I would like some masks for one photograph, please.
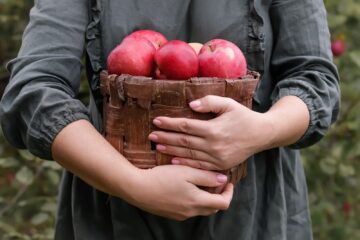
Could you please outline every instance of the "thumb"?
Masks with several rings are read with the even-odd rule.
[[[189,103],[189,105],[194,111],[201,112],[212,112],[217,114],[221,114],[230,111],[235,108],[235,107],[238,103],[234,100],[230,98],[211,95],[209,95],[204,97],[197,100],[195,100]]]

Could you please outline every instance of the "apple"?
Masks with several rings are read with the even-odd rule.
[[[331,45],[331,49],[333,54],[335,57],[339,57],[339,56],[343,55],[346,50],[346,46],[345,41],[341,40],[342,39],[339,39],[332,41]]]
[[[133,36],[129,38],[127,36],[116,48],[111,51],[107,59],[107,69],[110,74],[115,74],[119,75],[124,74],[128,74],[138,76],[145,76],[149,77],[153,75],[154,67],[154,57],[156,50],[152,43],[144,37],[138,36]]]
[[[199,76],[202,77],[234,78],[238,78],[246,75],[247,71],[247,65],[246,60],[241,50],[233,43],[229,41],[221,39],[214,39],[204,44],[204,45],[201,49],[199,55]]]
[[[158,49],[155,54],[155,61],[158,71],[156,71],[156,76],[161,76],[160,79],[164,77],[167,79],[176,80],[186,80],[192,77],[196,77],[198,74],[198,57],[194,49],[190,45],[183,41],[179,40],[173,40],[168,42]]]
[[[154,46],[157,49],[163,45],[168,41],[164,35],[156,31],[150,30],[139,30],[130,34],[127,38],[135,36],[136,37],[143,37],[150,41]]]
[[[344,214],[347,215],[351,212],[351,208],[352,208],[350,203],[348,202],[350,201],[345,201],[344,200],[342,209]]]
[[[199,54],[200,51],[203,46],[203,44],[195,42],[192,42],[188,44],[195,50],[196,54]]]

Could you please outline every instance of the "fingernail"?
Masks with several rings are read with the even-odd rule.
[[[171,163],[176,165],[180,164],[180,161],[178,159],[174,158],[174,160],[173,158],[171,162],[173,162]]]
[[[196,100],[189,103],[189,104],[191,108],[196,108],[200,106],[201,104],[202,103],[198,100]]]
[[[227,181],[227,176],[222,174],[217,174],[217,179],[219,183],[226,183]]]
[[[157,125],[161,125],[161,121],[157,119],[154,119],[153,122],[153,124]]]
[[[157,141],[158,140],[158,136],[154,134],[150,134],[148,137],[149,139],[153,141]]]
[[[160,151],[162,151],[166,149],[167,148],[163,145],[158,144],[157,146],[156,144],[156,149]]]

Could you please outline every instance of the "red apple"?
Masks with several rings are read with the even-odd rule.
[[[343,206],[342,208],[343,212],[345,215],[349,215],[349,214],[351,211],[351,203],[350,205],[349,201],[345,201],[343,202]]]
[[[167,79],[176,80],[186,80],[192,77],[196,77],[198,74],[198,57],[196,53],[192,47],[184,41],[177,40],[173,40],[168,42],[156,51],[155,56],[155,61],[158,68],[158,76],[163,76]]]
[[[147,76],[149,77],[153,75],[154,67],[154,55],[156,50],[152,43],[144,37],[137,36],[133,36],[130,38],[125,38],[109,55],[107,61],[107,68],[110,74],[128,74],[138,76]]]
[[[134,37],[132,36],[139,37],[143,37],[150,41],[154,46],[157,49],[163,45],[168,41],[164,35],[158,32],[151,30],[139,30],[130,34],[128,37]]]
[[[241,50],[233,43],[229,41],[221,39],[214,39],[204,44],[204,45],[200,51],[199,56],[199,76],[202,77],[234,78],[238,78],[246,75],[247,71],[247,65],[246,60]]]
[[[331,48],[332,52],[335,57],[339,57],[339,56],[343,55],[346,50],[346,45],[344,41],[340,39],[336,39],[338,40],[334,40],[331,44]]]
[[[195,42],[192,42],[188,44],[194,49],[197,54],[199,54],[200,51],[203,46],[203,44]]]

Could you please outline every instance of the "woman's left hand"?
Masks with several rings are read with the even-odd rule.
[[[209,170],[226,170],[244,161],[253,154],[263,150],[270,144],[272,135],[272,124],[265,114],[253,111],[229,98],[214,96],[207,96],[203,98],[192,102],[191,101],[190,106],[194,111],[201,112],[212,112],[217,114],[216,118],[207,121],[201,120],[182,118],[156,117],[153,122],[156,126],[167,131],[154,131],[149,135],[149,139],[157,143],[157,150],[163,153],[176,156],[172,161],[173,164],[179,164]]]

